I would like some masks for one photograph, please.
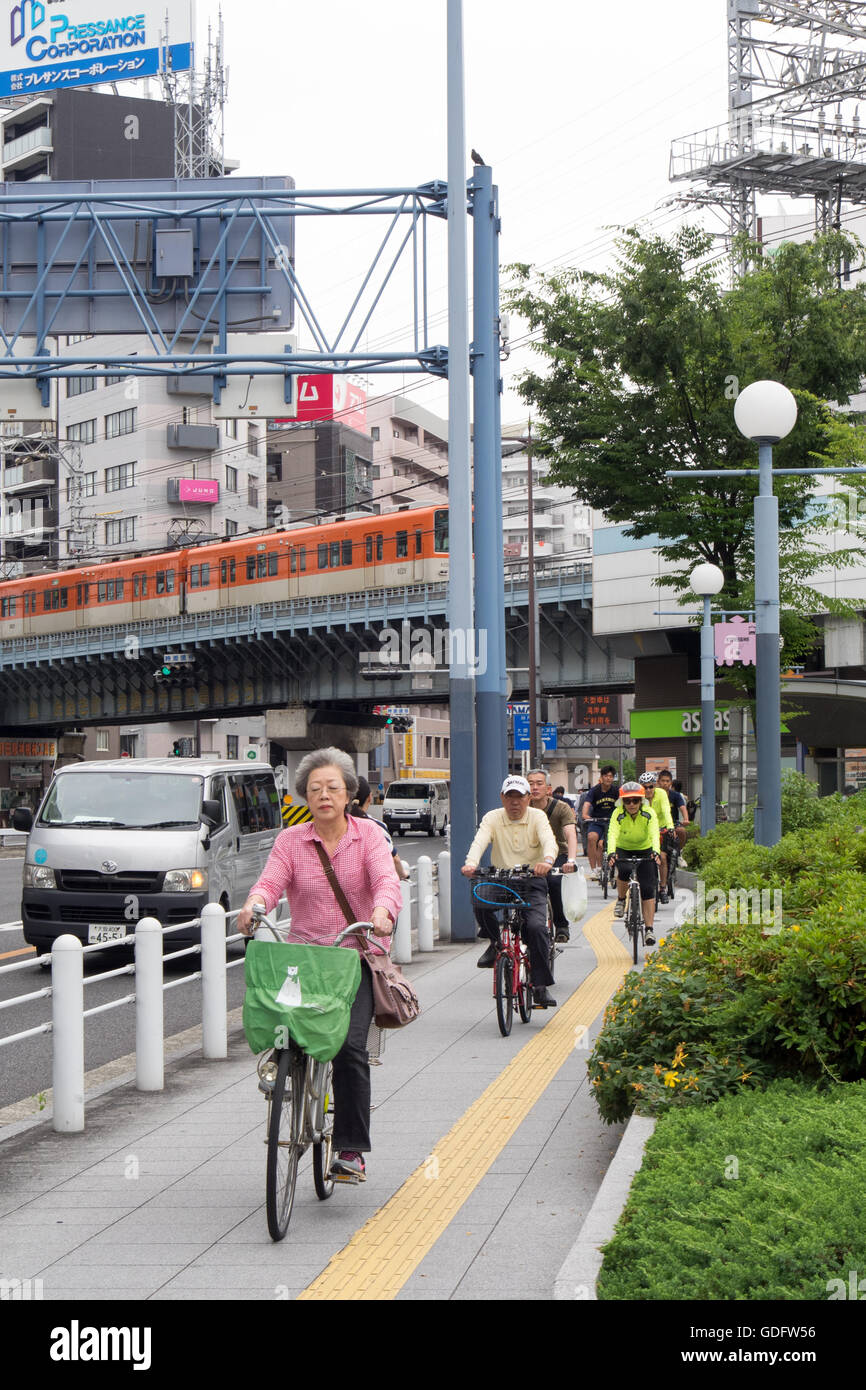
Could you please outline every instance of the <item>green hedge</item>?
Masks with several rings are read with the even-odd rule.
[[[702,1104],[743,1089],[761,1087],[780,1075],[827,1081],[860,1080],[866,1073],[866,796],[817,801],[796,776],[786,779],[786,799],[801,795],[807,810],[788,811],[788,819],[801,820],[822,808],[810,830],[791,829],[773,849],[751,844],[736,827],[725,824],[702,843],[696,871],[704,886],[704,921],[687,921],[662,940],[641,973],[631,972],[610,1002],[588,1068],[600,1112],[607,1122],[623,1121],[633,1111],[656,1115],[667,1109]],[[781,922],[772,913],[766,921],[737,921],[744,899],[732,896],[732,889],[765,892],[768,906],[781,897]]]
[[[612,1300],[823,1300],[850,1296],[850,1271],[866,1277],[866,1084],[836,1086],[822,1093],[805,1083],[777,1080],[764,1093],[746,1092],[700,1110],[683,1110],[664,1116],[651,1138],[615,1235],[606,1248],[598,1288],[598,1298]]]

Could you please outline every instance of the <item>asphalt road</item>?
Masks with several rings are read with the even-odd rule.
[[[0,1047],[0,1108],[39,1093],[52,1085],[52,1044],[50,1034],[42,1034]],[[85,1021],[85,1067],[87,1071],[135,1052],[134,1005],[129,1002]],[[201,1022],[201,984],[197,979],[184,979],[200,968],[198,955],[165,961],[165,981],[178,984],[164,993],[166,1038]],[[10,1008],[0,1008],[0,1038],[33,1028],[50,1019],[51,998],[38,998]],[[0,923],[7,924],[20,918],[20,887],[24,856],[0,860]],[[40,991],[50,985],[50,972],[35,964],[26,969],[0,974],[0,1007],[5,1000]],[[85,985],[85,1009],[90,1009],[134,992],[134,977],[129,973]],[[396,839],[401,858],[413,866],[424,853],[435,859],[448,843],[442,838],[407,834]],[[131,953],[124,947],[84,955],[85,980],[131,963]],[[0,929],[0,966],[27,961],[30,954],[19,929]],[[243,969],[239,966],[228,971],[228,1009],[240,1007],[244,991]],[[229,960],[243,960],[242,946],[229,946]]]

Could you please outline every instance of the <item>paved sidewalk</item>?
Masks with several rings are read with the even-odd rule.
[[[383,1066],[373,1068],[373,1145],[365,1185],[340,1188],[323,1204],[315,1198],[308,1154],[302,1162],[292,1221],[285,1242],[271,1243],[264,1213],[265,1103],[256,1086],[255,1060],[239,1030],[231,1032],[228,1061],[205,1062],[195,1053],[169,1063],[162,1093],[140,1095],[129,1080],[88,1101],[83,1135],[56,1135],[47,1122],[28,1126],[0,1141],[0,1278],[41,1279],[43,1299],[152,1300],[296,1298],[350,1245],[357,1270],[372,1262],[382,1210],[399,1200],[413,1174],[430,1179],[425,1253],[410,1258],[414,1232],[388,1236],[398,1267],[398,1299],[482,1299],[514,1293],[509,1279],[517,1276],[522,1297],[551,1301],[557,1272],[567,1257],[614,1153],[622,1130],[602,1124],[589,1093],[585,1065],[603,1006],[568,1040],[577,988],[597,969],[598,957],[582,931],[557,959],[556,1010],[536,1011],[527,1026],[516,1017],[510,1038],[501,1038],[496,1021],[490,972],[476,969],[480,943],[441,945],[406,968],[423,1001],[422,1019],[388,1040]],[[447,1135],[477,1101],[479,1118],[468,1129],[486,1167],[455,1214],[440,1215],[438,1198],[447,1194],[437,1163]],[[589,921],[595,942],[611,943],[606,971],[592,977],[606,998],[615,973],[629,964],[608,928],[610,905]],[[512,1062],[506,1077],[524,1077],[513,1103],[532,1107],[505,1141],[511,1091],[489,1112],[486,1098]],[[551,1079],[532,1090],[536,1055],[550,1055]],[[309,1297],[350,1297],[353,1293],[312,1292]]]

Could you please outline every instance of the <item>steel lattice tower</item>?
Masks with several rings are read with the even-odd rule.
[[[728,0],[728,118],[725,124],[672,142],[669,177],[696,185],[686,199],[724,211],[732,237],[740,232],[756,238],[758,194],[775,194],[814,199],[816,228],[825,229],[840,222],[842,204],[866,202],[866,132],[862,131],[859,103],[866,98],[866,4],[849,0]]]

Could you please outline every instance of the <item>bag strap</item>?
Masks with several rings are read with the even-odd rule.
[[[333,868],[332,862],[322,844],[317,839],[312,842],[334,894],[346,920],[347,924],[352,925],[357,919],[340,885]]]

